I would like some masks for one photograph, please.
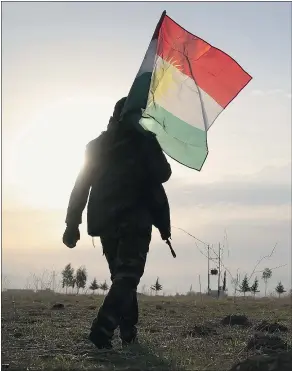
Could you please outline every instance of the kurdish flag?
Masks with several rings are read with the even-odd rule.
[[[175,160],[184,165],[200,171],[208,154],[207,132],[217,117],[251,80],[251,76],[242,69],[240,65],[228,55],[187,31],[175,22],[163,12],[155,31],[139,71],[129,93],[123,113],[140,123],[143,128],[156,134],[159,142],[165,153]]]

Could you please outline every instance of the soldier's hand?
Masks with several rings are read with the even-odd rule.
[[[63,242],[66,246],[70,248],[74,248],[79,240],[80,240],[80,234],[78,226],[73,226],[67,225],[66,229],[63,235]]]

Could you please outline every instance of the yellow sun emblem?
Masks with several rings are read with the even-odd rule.
[[[180,65],[172,58],[165,60],[159,57],[158,56],[152,77],[150,88],[147,105],[148,107],[155,103],[155,102],[160,100],[168,91],[174,88],[176,84],[174,78],[175,70],[180,70]]]

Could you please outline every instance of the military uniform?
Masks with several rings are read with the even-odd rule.
[[[138,319],[137,287],[144,272],[145,265],[151,239],[151,234],[152,226],[150,214],[145,210],[141,211],[137,211],[131,215],[124,216],[123,221],[116,226],[116,231],[111,228],[104,232],[101,238],[104,253],[108,263],[111,275],[112,285],[105,300],[91,329],[98,339],[104,338],[103,331],[107,338],[111,338],[116,327],[119,326],[120,330],[120,336],[124,343],[129,343],[135,340],[137,331],[136,326]]]
[[[121,339],[127,344],[135,340],[137,331],[136,326],[138,319],[137,287],[144,272],[145,265],[151,239],[152,224],[159,228],[162,238],[166,239],[170,237],[170,222],[168,202],[162,184],[168,180],[171,175],[171,169],[156,139],[155,135],[149,132],[125,128],[122,123],[116,123],[112,117],[111,127],[99,137],[88,144],[86,151],[86,162],[78,177],[71,195],[68,208],[66,221],[67,225],[79,225],[81,221],[81,216],[90,191],[87,213],[88,232],[89,236],[100,236],[105,256],[108,262],[111,275],[112,285],[91,327],[90,339],[98,348],[109,347],[114,330],[119,326]]]

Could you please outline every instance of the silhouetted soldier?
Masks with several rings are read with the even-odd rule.
[[[111,274],[112,285],[92,325],[89,339],[99,348],[111,348],[111,340],[115,329],[119,326],[120,334],[123,344],[128,344],[136,341],[138,316],[137,287],[143,274],[151,237],[152,225],[156,226],[160,231],[162,239],[167,240],[170,236],[170,222],[168,201],[162,183],[166,182],[171,176],[171,169],[154,134],[130,125],[126,118],[119,122],[120,117],[126,98],[122,98],[116,105],[106,131],[87,145],[85,165],[78,176],[73,190],[70,197],[66,221],[67,226],[63,238],[64,244],[69,247],[75,247],[77,242],[80,238],[79,225],[82,221],[82,213],[86,205],[90,190],[87,212],[87,224],[89,236],[100,236],[101,241]]]

